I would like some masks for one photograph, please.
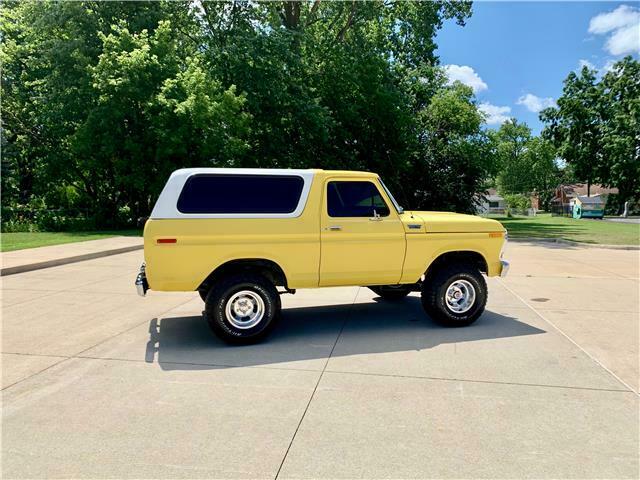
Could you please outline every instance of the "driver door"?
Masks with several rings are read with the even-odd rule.
[[[397,213],[375,179],[360,179],[335,177],[327,179],[324,186],[324,199],[321,216],[321,243],[320,286],[361,285],[384,285],[397,283],[401,276],[406,246],[404,229]]]

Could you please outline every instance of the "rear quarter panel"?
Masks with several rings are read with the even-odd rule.
[[[290,288],[317,287],[319,282],[320,245],[319,216],[320,182],[314,178],[305,208],[298,218],[201,218],[151,219],[147,221],[144,231],[144,247],[147,278],[151,289],[161,291],[194,291],[210,273],[221,265],[231,260],[260,258],[273,261],[283,269]],[[158,239],[175,238],[175,243],[158,244]]]

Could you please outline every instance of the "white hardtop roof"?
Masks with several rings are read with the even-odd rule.
[[[318,170],[304,169],[272,169],[250,168],[188,168],[176,170],[172,173],[161,193],[152,211],[150,219],[165,218],[286,218],[299,216],[303,211],[311,186],[311,181]],[[254,175],[296,175],[303,179],[304,184],[298,204],[294,212],[283,214],[186,214],[177,210],[177,201],[188,178],[199,174]]]
[[[175,170],[171,175],[185,175],[189,176],[195,174],[239,174],[252,175],[250,174],[275,175],[309,174],[318,171],[317,169],[286,169],[264,168],[205,168],[186,168]]]
[[[267,168],[204,168],[184,168],[173,171],[170,178],[182,177],[186,178],[193,175],[202,174],[209,174],[264,175],[298,175],[304,178],[311,178],[315,175],[320,173],[336,175],[340,175],[364,177],[378,177],[378,175],[372,172],[362,171],[340,170],[308,169],[289,169]]]

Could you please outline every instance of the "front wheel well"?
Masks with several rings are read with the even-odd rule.
[[[242,273],[253,273],[261,275],[268,279],[274,286],[283,286],[287,289],[287,281],[285,273],[279,265],[271,260],[263,259],[237,259],[225,263],[219,266],[210,273],[197,288],[198,291],[207,291],[217,282],[226,276]]]
[[[474,251],[453,251],[444,253],[437,257],[429,266],[425,272],[425,279],[445,265],[453,263],[461,263],[473,266],[481,272],[486,274],[488,271],[487,263],[482,254]]]

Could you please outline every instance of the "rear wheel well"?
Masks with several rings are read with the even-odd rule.
[[[462,263],[476,268],[481,272],[486,274],[488,272],[488,268],[486,260],[480,253],[472,251],[453,251],[451,252],[443,253],[430,264],[425,273],[425,279],[445,265],[448,265],[452,263]]]
[[[223,264],[218,267],[210,273],[197,289],[199,291],[207,291],[217,282],[224,277],[231,275],[243,273],[252,273],[262,275],[267,279],[275,286],[283,286],[287,289],[287,279],[281,267],[273,261],[264,259],[240,259],[230,261]]]

